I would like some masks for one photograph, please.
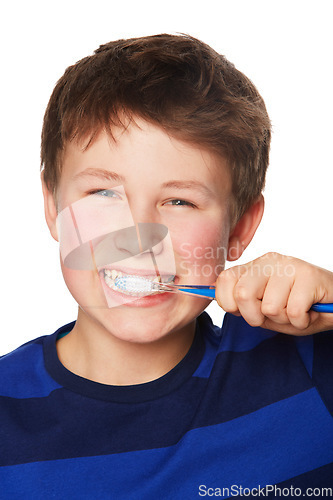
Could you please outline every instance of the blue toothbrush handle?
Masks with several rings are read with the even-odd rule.
[[[215,298],[215,288],[190,288],[184,289],[180,288],[177,290],[184,292],[196,295],[204,296],[208,298]]]
[[[312,305],[311,310],[317,311],[318,312],[333,313],[333,303],[316,303]]]
[[[179,288],[179,290],[188,293],[196,295],[204,296],[208,298],[215,298],[215,288],[197,288],[189,289],[191,288],[185,289]],[[333,313],[333,303],[314,303],[310,309],[318,312]]]

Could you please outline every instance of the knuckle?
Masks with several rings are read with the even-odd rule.
[[[237,285],[235,288],[235,293],[234,291],[235,299],[241,301],[249,300],[249,292],[245,286],[241,285]]]
[[[235,278],[234,271],[233,273],[232,269],[228,269],[223,271],[219,274],[219,275],[217,279],[218,282],[231,281],[233,281]]]
[[[251,299],[251,294],[248,288],[243,285],[239,285],[235,287],[234,295],[236,300],[242,302],[247,301]]]
[[[276,252],[271,251],[266,253],[265,253],[263,257],[268,260],[275,261],[281,258],[281,254],[280,254]]]
[[[276,316],[280,314],[280,308],[277,304],[271,303],[262,303],[262,308],[261,306],[262,313],[266,316]]]
[[[298,318],[304,313],[304,308],[303,308],[298,304],[292,304],[294,305],[287,306],[287,311],[288,317],[293,318],[291,319]]]

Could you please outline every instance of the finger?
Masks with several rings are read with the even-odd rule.
[[[290,323],[296,328],[300,330],[307,329],[310,325],[318,316],[317,314],[311,314],[310,308],[314,302],[313,291],[312,293],[313,287],[307,285],[306,280],[300,280],[296,281],[292,288],[289,296],[286,310]]]
[[[262,326],[263,328],[286,334],[295,335],[301,336],[308,335],[321,331],[317,326],[319,313],[314,311],[310,311],[311,321],[311,325],[307,328],[302,330],[293,326],[290,322],[287,324],[280,324],[270,319],[266,319]]]
[[[261,302],[269,277],[263,273],[262,273],[260,268],[253,266],[248,266],[248,273],[243,273],[236,285],[234,289],[234,298],[238,308],[245,321],[252,326],[261,326],[265,319],[261,309],[262,302]]]
[[[234,313],[238,312],[238,308],[233,296],[233,290],[239,278],[238,273],[234,271],[234,267],[221,272],[218,277],[216,281],[216,285],[215,296],[216,300],[220,306],[224,311]]]
[[[262,299],[261,310],[265,317],[276,323],[281,325],[290,323],[287,311],[287,305],[292,286],[293,286],[293,278],[289,279],[283,275],[283,277],[272,275],[268,281]]]
[[[224,310],[224,311],[234,313],[234,314],[239,313],[238,307],[234,297],[234,289],[240,277],[245,271],[244,266],[235,266],[221,272],[217,279],[216,284],[215,298],[218,303]]]

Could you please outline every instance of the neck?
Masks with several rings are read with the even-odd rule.
[[[60,361],[70,371],[84,378],[97,382],[110,385],[131,385],[145,383],[159,378],[167,373],[181,361],[187,353],[193,341],[195,330],[195,320],[184,326],[152,341],[140,342],[122,340],[79,309],[78,318],[74,328],[68,335],[57,341],[57,350]]]

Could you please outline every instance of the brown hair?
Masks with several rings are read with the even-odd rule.
[[[112,135],[112,125],[122,125],[122,117],[137,115],[159,126],[179,139],[198,144],[216,154],[226,158],[231,169],[235,204],[233,218],[237,221],[259,196],[264,186],[269,157],[270,134],[270,122],[263,100],[251,81],[224,57],[202,42],[187,35],[176,35],[163,34],[152,36],[114,41],[101,46],[90,56],[86,57],[67,69],[56,85],[45,113],[42,133],[41,156],[44,179],[49,189],[55,192],[61,171],[61,157],[67,141],[89,137],[88,146],[103,127]]]

